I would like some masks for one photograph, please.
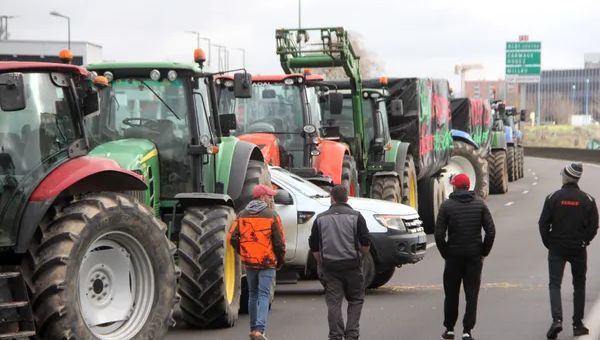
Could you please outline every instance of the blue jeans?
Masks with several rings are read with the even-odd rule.
[[[272,283],[275,275],[275,269],[253,269],[247,268],[246,273],[249,293],[248,310],[250,318],[250,325],[251,331],[259,331],[264,333],[266,327],[270,301]]]

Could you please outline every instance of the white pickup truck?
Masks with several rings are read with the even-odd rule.
[[[417,211],[411,207],[406,205],[379,200],[360,198],[350,198],[348,204],[362,213],[367,223],[372,242],[370,256],[365,257],[364,266],[366,287],[377,288],[388,282],[394,274],[395,268],[408,263],[416,263],[424,258],[426,251],[426,244],[427,240]],[[270,167],[272,182],[278,189],[275,199],[276,208],[281,217],[285,228],[286,238],[286,263],[285,272],[298,272],[305,275],[315,272],[315,263],[309,249],[308,240],[315,217],[330,208],[330,200],[329,193],[300,177],[278,167]]]

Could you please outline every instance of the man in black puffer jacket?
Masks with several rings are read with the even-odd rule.
[[[444,310],[444,325],[446,330],[442,335],[442,339],[454,339],[454,326],[457,320],[460,288],[462,283],[464,287],[466,299],[466,307],[463,322],[463,340],[473,340],[471,332],[476,322],[477,303],[481,280],[483,260],[490,252],[494,241],[495,233],[495,227],[490,211],[484,202],[473,191],[469,191],[470,181],[466,174],[457,174],[450,179],[455,191],[449,197],[441,206],[438,215],[435,228],[435,239],[439,252],[446,261],[443,280],[445,293]],[[481,234],[482,227],[485,233],[483,241]]]

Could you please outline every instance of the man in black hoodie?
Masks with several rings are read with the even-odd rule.
[[[553,322],[547,333],[547,339],[556,339],[558,334],[562,329],[561,283],[566,262],[570,262],[573,279],[574,293],[573,336],[589,335],[589,330],[584,326],[583,321],[585,302],[585,286],[587,266],[587,253],[586,248],[596,235],[598,228],[598,212],[595,200],[593,197],[579,189],[578,182],[583,172],[582,163],[573,163],[566,166],[561,172],[563,185],[561,189],[551,194],[546,198],[539,222],[540,233],[544,246],[549,249],[548,259],[549,267],[549,287]]]
[[[454,339],[454,326],[457,320],[460,288],[462,283],[464,287],[466,299],[466,308],[463,323],[463,340],[472,340],[471,330],[475,327],[478,295],[480,287],[483,260],[490,252],[495,238],[495,227],[490,211],[483,201],[473,191],[469,191],[470,181],[466,174],[456,174],[451,180],[454,190],[449,199],[442,204],[439,210],[435,228],[435,241],[441,255],[445,260],[445,267],[443,280],[445,293],[444,310],[444,325],[446,330],[442,335],[441,339]],[[481,235],[482,227],[485,233],[483,241]]]

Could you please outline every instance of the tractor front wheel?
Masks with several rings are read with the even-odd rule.
[[[505,194],[508,190],[508,173],[509,173],[507,161],[507,156],[506,151],[502,150],[493,150],[488,157],[489,178],[490,186],[490,194]]]
[[[377,199],[399,203],[401,202],[401,193],[400,182],[397,177],[389,176],[378,176],[373,178],[371,185],[371,189],[370,198]]]
[[[417,178],[417,174],[415,164],[412,156],[407,154],[405,161],[401,179],[402,197],[402,204],[408,205],[418,210],[418,195]]]
[[[44,339],[154,339],[164,337],[169,327],[173,324],[172,313],[176,300],[176,269],[173,256],[174,247],[165,236],[166,226],[153,216],[152,211],[126,195],[111,193],[86,194],[60,208],[53,208],[53,216],[48,216],[36,233],[25,264],[31,271],[25,271],[34,293],[32,305],[40,337]]]
[[[343,159],[342,173],[341,180],[341,185],[345,186],[348,190],[349,196],[355,197],[360,196],[358,176],[357,166],[355,160],[349,155],[345,155]]]
[[[430,234],[434,232],[435,224],[439,208],[445,199],[445,189],[438,178],[434,177],[428,177],[419,181],[419,214],[423,222],[423,225],[426,233]]]

